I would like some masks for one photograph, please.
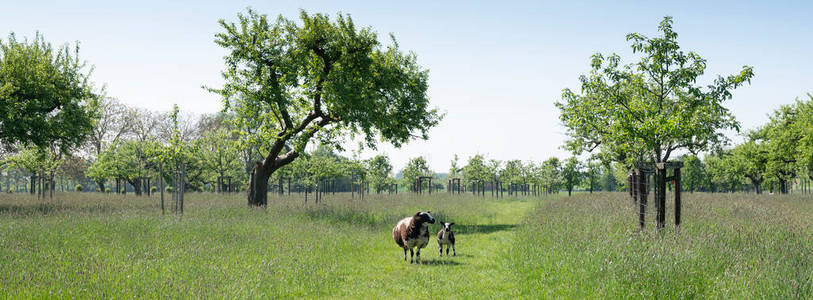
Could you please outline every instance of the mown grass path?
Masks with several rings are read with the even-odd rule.
[[[438,247],[433,236],[429,245],[422,253],[423,263],[419,265],[412,265],[402,260],[402,252],[393,242],[389,231],[378,232],[369,252],[360,251],[352,255],[363,259],[356,263],[357,269],[344,275],[349,281],[366,282],[362,287],[351,287],[337,291],[334,295],[351,298],[365,297],[369,296],[383,298],[395,296],[406,298],[414,297],[425,298],[445,297],[460,298],[478,298],[516,295],[518,290],[508,256],[519,226],[525,217],[534,207],[534,201],[502,201],[489,202],[488,214],[482,215],[474,222],[455,222],[457,257],[439,256]],[[433,226],[433,233],[437,233],[439,226]]]

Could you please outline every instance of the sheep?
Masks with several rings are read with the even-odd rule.
[[[393,229],[393,237],[396,244],[400,247],[404,249],[404,261],[406,261],[406,255],[408,249],[410,253],[410,263],[416,261],[420,264],[420,253],[421,249],[427,246],[429,239],[429,224],[434,224],[435,220],[431,215],[429,211],[425,212],[418,212],[414,215],[403,219],[398,222]],[[415,253],[412,249],[417,247],[417,258],[413,261]]]
[[[455,247],[455,238],[453,233],[450,227],[456,223],[452,222],[450,223],[442,223],[444,227],[439,231],[437,236],[437,240],[440,250],[440,256],[443,257],[443,246],[446,245],[446,256],[448,256],[449,248],[451,247],[453,252],[453,256],[456,256]]]

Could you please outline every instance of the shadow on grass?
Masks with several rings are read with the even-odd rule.
[[[452,227],[453,232],[462,234],[485,233],[485,234],[490,233],[509,230],[513,230],[515,228],[519,226],[515,224],[503,224],[481,225],[467,225],[457,224]]]
[[[468,258],[474,257],[474,256],[470,254],[466,254],[460,253],[462,254],[456,254],[456,256],[450,256],[453,260],[454,258],[455,257],[470,257]],[[444,257],[446,257],[445,254],[444,252]]]
[[[423,259],[421,263],[416,265],[438,266],[458,266],[463,264],[451,258],[447,259],[443,258],[445,259]]]

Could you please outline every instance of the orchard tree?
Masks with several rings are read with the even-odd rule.
[[[90,134],[87,139],[86,148],[91,160],[95,162],[99,158],[101,154],[111,146],[116,144],[130,133],[134,122],[132,110],[121,103],[117,99],[106,97],[100,100],[94,108],[94,112],[97,117],[96,121]],[[105,178],[100,181],[95,181],[100,191],[104,192]],[[92,177],[99,178],[100,174],[96,174]]]
[[[128,140],[116,144],[101,153],[95,162],[89,167],[87,176],[93,179],[98,183],[103,183],[109,178],[113,178],[123,180],[132,185],[137,196],[142,194],[142,178],[151,176],[154,173],[148,163],[153,159],[147,155],[151,153],[148,149],[156,146],[154,142],[141,142],[132,140]],[[103,191],[105,190],[104,186],[100,184],[99,188]]]
[[[428,139],[428,130],[438,124],[442,116],[436,109],[430,107],[427,95],[427,71],[419,66],[415,55],[402,53],[394,39],[389,46],[382,46],[372,28],[357,28],[350,17],[339,14],[334,21],[324,14],[310,15],[301,10],[299,24],[281,16],[274,20],[249,9],[245,14],[238,14],[238,23],[219,20],[224,32],[216,34],[215,42],[229,51],[225,59],[227,69],[221,73],[227,83],[220,89],[209,89],[223,96],[225,110],[234,113],[235,128],[255,128],[241,133],[247,143],[256,145],[264,154],[264,159],[255,162],[252,168],[248,192],[248,204],[252,206],[265,206],[267,202],[267,181],[277,169],[290,163],[303,153],[308,142],[313,139],[336,146],[346,138],[361,135],[369,147],[374,148],[377,140],[384,140],[398,147],[416,137]]]
[[[203,154],[202,159],[203,169],[211,173],[206,176],[210,182],[219,182],[215,192],[222,192],[222,181],[225,176],[230,176],[234,182],[239,176],[238,172],[242,169],[239,158],[240,154],[235,146],[231,135],[226,128],[214,128],[205,132],[201,141],[200,149]]]
[[[807,101],[797,100],[796,106],[798,111],[799,118],[794,125],[794,131],[799,132],[802,137],[798,142],[798,150],[797,152],[799,156],[797,160],[800,164],[802,169],[806,170],[806,176],[813,181],[813,94],[807,93],[808,99]]]
[[[88,161],[84,158],[80,156],[76,155],[72,155],[64,158],[62,163],[59,167],[59,171],[64,176],[71,179],[74,183],[78,180],[80,182],[86,178],[85,174],[89,165]],[[70,189],[74,191],[76,186],[71,186]],[[88,188],[93,188],[91,187],[85,187]]]
[[[311,173],[314,175],[314,183],[319,187],[319,191],[325,192],[326,187],[322,186],[324,180],[335,180],[342,176],[345,172],[344,167],[340,160],[340,157],[332,151],[328,145],[320,145],[312,154],[309,158],[310,160],[310,167],[313,169]]]
[[[579,93],[566,89],[562,92],[562,101],[555,104],[561,111],[560,117],[570,137],[567,147],[577,153],[598,149],[609,154],[616,161],[625,162],[628,166],[638,161],[665,162],[678,150],[683,149],[695,153],[723,144],[728,141],[721,131],[728,130],[739,130],[739,124],[727,108],[721,104],[732,97],[731,91],[750,81],[753,76],[752,67],[746,66],[737,74],[726,77],[719,77],[705,88],[696,84],[705,71],[707,62],[695,52],[685,52],[680,49],[677,40],[677,33],[672,30],[672,17],[665,17],[658,26],[661,36],[651,38],[637,33],[626,35],[634,53],[641,57],[637,63],[622,66],[620,57],[615,54],[607,56],[596,54],[592,56],[590,74],[580,77],[581,89]]]
[[[484,156],[480,154],[477,154],[469,158],[468,163],[464,166],[463,171],[463,177],[465,181],[465,185],[469,185],[475,182],[483,182],[493,179],[488,169]]]
[[[458,178],[463,170],[464,169],[459,166],[459,158],[457,154],[454,154],[454,156],[450,163],[450,167],[448,175],[449,178]]]
[[[707,165],[708,178],[712,184],[711,191],[721,191],[734,192],[738,187],[742,185],[744,181],[744,177],[738,169],[735,159],[730,150],[726,150],[714,155],[705,156],[706,167]]]
[[[501,181],[509,185],[509,193],[513,193],[517,191],[516,186],[517,184],[521,184],[525,182],[523,166],[522,162],[519,160],[508,160],[500,171],[500,177]]]
[[[600,176],[601,168],[601,164],[594,159],[590,159],[585,166],[586,168],[584,176],[587,181],[589,193],[590,191],[591,195],[597,183],[598,179]]]
[[[584,175],[582,171],[582,165],[576,157],[571,157],[566,160],[564,165],[562,169],[562,176],[563,182],[565,187],[568,192],[568,196],[571,196],[573,188],[581,183]]]
[[[114,98],[103,97],[94,108],[94,112],[97,117],[90,135],[88,137],[87,143],[90,149],[91,154],[96,157],[111,145],[115,144],[129,133],[134,122],[130,109]]]
[[[559,191],[561,185],[562,179],[561,161],[557,157],[553,157],[544,161],[541,165],[541,176],[542,180],[547,188],[548,193],[554,193]]]
[[[38,33],[32,40],[19,41],[12,32],[6,41],[0,40],[0,144],[6,147],[13,145],[33,145],[44,149],[55,148],[64,154],[82,144],[91,132],[96,117],[94,107],[100,97],[95,91],[89,78],[91,72],[84,61],[78,57],[79,49],[78,43],[73,47],[66,46],[55,48]]]
[[[619,190],[620,186],[618,181],[615,176],[616,170],[613,165],[612,161],[606,160],[608,161],[602,161],[601,164],[602,171],[601,178],[601,186],[602,190],[607,191],[614,191]],[[621,182],[627,182],[622,180]]]
[[[494,181],[497,182],[502,180],[499,176],[499,175],[502,169],[502,161],[494,159],[490,159],[487,164],[486,166],[488,175],[489,175],[489,179]]]
[[[404,186],[413,186],[417,179],[422,176],[433,176],[434,174],[429,167],[427,163],[423,156],[419,156],[409,160],[407,164],[401,172]],[[414,188],[416,192],[422,187],[416,186]]]
[[[682,169],[681,180],[682,184],[692,193],[703,188],[707,183],[707,178],[705,164],[697,155],[685,155],[683,158],[684,166]]]
[[[376,192],[379,194],[383,186],[388,186],[391,182],[391,175],[393,168],[388,157],[384,154],[377,155],[369,160],[367,164],[368,176],[370,179],[370,183],[376,188]]]
[[[50,151],[33,145],[25,147],[4,161],[8,170],[13,169],[20,169],[30,174],[30,187],[29,192],[34,195],[37,185],[37,179],[48,179],[52,182],[54,174],[61,164],[60,152],[56,151]]]
[[[765,178],[765,174],[767,167],[769,156],[769,150],[765,142],[751,136],[745,143],[736,146],[731,152],[733,156],[732,161],[737,172],[741,174],[750,180],[757,194],[763,193],[761,187]]]
[[[767,140],[767,151],[768,157],[766,165],[766,176],[774,178],[774,182],[779,182],[779,192],[786,195],[789,191],[790,182],[796,177],[799,169],[799,160],[802,155],[799,151],[800,141],[805,138],[803,132],[793,124],[798,124],[800,117],[801,117],[795,105],[783,105],[770,116],[770,120],[768,124],[760,130],[751,134],[763,139]]]

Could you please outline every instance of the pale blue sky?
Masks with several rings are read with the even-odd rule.
[[[357,25],[373,27],[383,39],[392,31],[403,48],[418,53],[419,63],[430,70],[430,95],[433,103],[448,114],[442,124],[431,131],[430,140],[413,142],[401,149],[379,148],[390,155],[397,170],[411,157],[424,154],[436,171],[445,172],[454,153],[464,159],[478,152],[497,159],[543,160],[551,156],[568,156],[559,147],[565,138],[554,105],[564,87],[578,88],[578,76],[587,72],[590,54],[617,52],[628,62],[632,61],[625,35],[635,31],[654,36],[658,22],[666,15],[673,15],[682,48],[698,52],[709,62],[705,81],[739,71],[742,65],[753,65],[756,74],[751,86],[739,89],[728,105],[747,130],[764,123],[771,110],[813,90],[813,2],[805,1],[646,1],[558,2],[530,1],[490,1],[483,3],[444,1],[260,1],[132,1],[117,3],[110,1],[2,1],[0,13],[0,37],[12,32],[28,37],[38,30],[54,43],[81,41],[81,56],[95,66],[94,81],[107,85],[108,94],[134,106],[166,111],[176,102],[182,110],[200,113],[218,111],[221,104],[219,98],[200,89],[200,85],[218,86],[224,51],[212,43],[220,17],[232,21],[237,13],[250,6],[263,13],[297,18],[300,7],[311,12],[351,14]]]

